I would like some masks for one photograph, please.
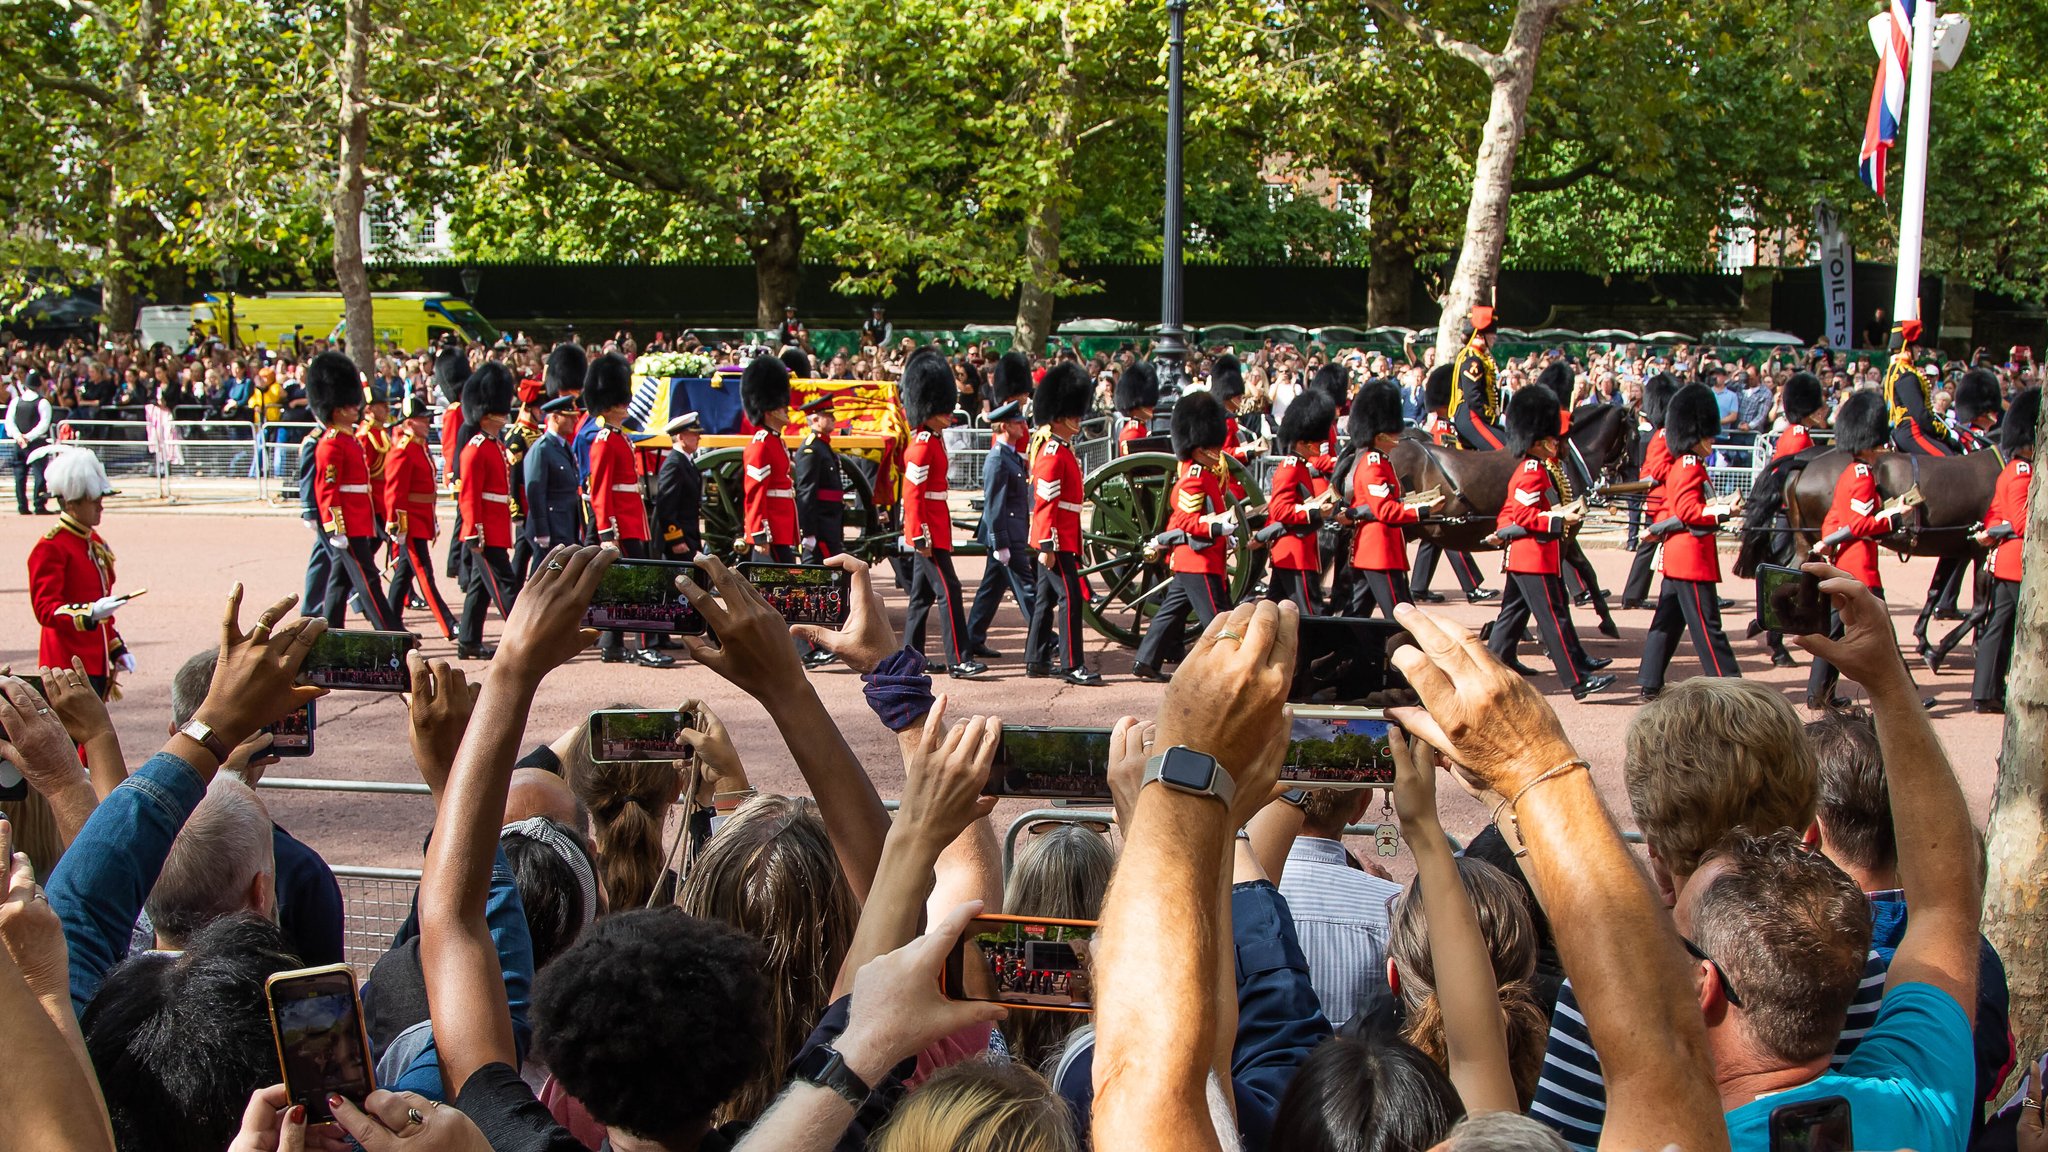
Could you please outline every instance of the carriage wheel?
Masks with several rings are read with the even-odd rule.
[[[1150,565],[1142,560],[1143,544],[1166,530],[1170,514],[1169,497],[1179,461],[1164,453],[1144,453],[1114,459],[1087,476],[1083,489],[1092,509],[1083,533],[1082,576],[1092,591],[1082,610],[1085,619],[1097,632],[1127,646],[1136,646],[1163,596],[1172,574],[1165,557]],[[1241,539],[1233,544],[1225,569],[1232,603],[1241,598],[1250,582],[1253,568],[1249,546]],[[1243,464],[1226,457],[1230,471],[1246,489],[1248,500],[1232,502],[1242,512],[1255,488]]]
[[[743,526],[743,448],[720,448],[696,457],[704,478],[701,529],[706,549],[721,558],[730,558]],[[872,563],[891,547],[897,533],[882,533],[868,475],[849,459],[842,459],[844,524],[847,534],[846,550]]]

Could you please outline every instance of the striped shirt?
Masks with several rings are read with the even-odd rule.
[[[1542,1071],[1530,1115],[1557,1131],[1573,1147],[1591,1152],[1598,1143],[1607,1107],[1601,1068],[1571,985],[1567,979],[1556,1004]],[[1864,975],[1852,1002],[1830,1066],[1838,1072],[1877,1019],[1890,960],[1874,951],[1868,954]]]
[[[1311,984],[1322,1005],[1325,1016],[1335,1027],[1378,1006],[1390,993],[1386,979],[1386,944],[1389,927],[1389,901],[1402,892],[1401,886],[1353,867],[1340,842],[1304,835],[1293,841],[1279,887],[1292,913],[1298,939],[1308,963]]]

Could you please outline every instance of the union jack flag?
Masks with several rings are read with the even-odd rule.
[[[1881,47],[1861,150],[1859,167],[1861,179],[1880,197],[1884,197],[1886,160],[1904,114],[1910,53],[1912,22],[1918,0],[1889,0],[1890,27]]]

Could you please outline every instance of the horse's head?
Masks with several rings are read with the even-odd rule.
[[[1574,411],[1569,436],[1589,471],[1602,482],[1618,480],[1624,464],[1633,457],[1639,434],[1638,423],[1632,410],[1617,405],[1596,404],[1582,406]]]

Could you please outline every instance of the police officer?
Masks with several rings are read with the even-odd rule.
[[[1469,451],[1499,451],[1508,445],[1500,425],[1498,369],[1490,354],[1496,326],[1494,308],[1475,304],[1470,313],[1473,331],[1469,341],[1456,355],[1452,368],[1453,387],[1450,410],[1461,443]]]
[[[1915,362],[1914,351],[1923,331],[1921,320],[1904,320],[1895,327],[1893,334],[1899,345],[1883,379],[1883,393],[1889,409],[1890,430],[1889,439],[1893,448],[1902,452],[1938,456],[1956,455],[1961,452],[1947,424],[1931,407],[1932,387]]]
[[[800,556],[804,563],[817,563],[844,550],[844,466],[830,439],[835,429],[834,401],[829,392],[799,407],[806,421],[806,432],[792,463],[800,534]]]
[[[563,393],[545,401],[540,407],[545,429],[527,452],[522,463],[521,485],[526,516],[524,531],[528,547],[529,566],[525,575],[529,577],[554,546],[577,544],[581,530],[582,510],[576,463],[570,444],[581,416],[576,394]]]
[[[1031,618],[1037,571],[1035,552],[1030,546],[1031,484],[1023,452],[1029,433],[1023,399],[1013,399],[987,414],[995,437],[983,464],[983,513],[975,536],[986,550],[986,566],[967,618],[973,656],[992,659],[1002,654],[987,643],[987,634],[1006,591],[1013,594],[1025,619]]]
[[[53,426],[51,404],[42,393],[43,375],[31,369],[27,374],[21,390],[7,408],[6,431],[16,446],[13,463],[18,514],[32,515],[28,497],[29,479],[33,474],[35,499],[33,514],[49,514],[49,491],[46,477],[47,455],[37,453],[49,444]]]
[[[661,559],[690,562],[702,549],[701,525],[702,475],[693,457],[701,441],[703,427],[698,412],[686,412],[672,421],[664,428],[671,441],[671,448],[658,471],[655,488],[655,515]]]

